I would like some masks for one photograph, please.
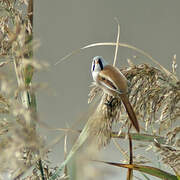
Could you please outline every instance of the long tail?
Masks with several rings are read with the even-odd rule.
[[[131,121],[137,132],[140,132],[139,124],[137,119],[136,116],[136,115],[131,105],[127,96],[128,95],[121,95],[121,98],[123,103],[125,107],[129,117]]]

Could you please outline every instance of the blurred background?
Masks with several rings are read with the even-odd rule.
[[[130,44],[147,52],[164,66],[171,71],[172,57],[177,53],[177,63],[179,63],[180,41],[180,25],[179,21],[180,13],[179,9],[180,5],[180,0],[175,0],[171,1],[167,0],[153,0],[149,1],[139,0],[134,1],[130,0],[123,1],[93,0],[89,1],[85,0],[36,0],[34,6],[35,10],[34,23],[35,39],[40,40],[40,46],[35,53],[35,58],[39,60],[48,62],[51,65],[46,70],[36,73],[35,78],[37,82],[44,82],[48,84],[48,88],[44,90],[39,91],[37,95],[38,108],[40,119],[53,127],[62,128],[69,128],[88,112],[89,106],[87,102],[90,86],[92,79],[90,70],[91,62],[93,57],[99,55],[103,56],[111,65],[114,57],[115,47],[107,46],[96,47],[85,50],[72,56],[65,61],[55,66],[54,64],[63,57],[72,51],[89,44],[99,42],[115,42],[117,34],[117,24],[114,18],[117,17],[121,27],[120,42]],[[127,66],[127,58],[130,58],[134,64],[146,63],[154,65],[150,60],[135,51],[125,48],[120,47],[118,53],[118,58],[117,67]],[[63,141],[52,147],[52,151],[49,155],[50,159],[55,165],[59,165],[63,159]],[[111,144],[101,151],[104,160],[115,161],[120,161],[120,152]],[[113,168],[102,165],[109,170],[113,170],[113,175],[104,175],[104,179],[116,180],[125,178],[126,170],[118,168]],[[64,132],[51,132],[44,129],[42,131],[46,136],[47,142],[51,142],[55,138]],[[86,122],[88,118],[82,118],[81,123],[76,124],[76,129],[81,129]],[[128,141],[120,140],[121,147],[126,147]],[[150,157],[158,160],[151,153]],[[136,176],[143,178],[138,172]],[[76,135],[71,134],[70,138]]]

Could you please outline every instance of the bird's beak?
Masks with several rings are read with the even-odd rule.
[[[95,62],[95,64],[98,64],[99,63],[97,59]]]

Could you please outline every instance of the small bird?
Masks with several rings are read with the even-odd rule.
[[[139,132],[140,131],[139,124],[134,111],[129,101],[129,99],[127,95],[128,91],[128,81],[124,75],[120,72],[120,70],[113,66],[108,64],[101,56],[97,56],[93,58],[91,70],[93,79],[96,84],[97,85],[106,93],[114,97],[120,97],[124,105],[130,119],[137,132]]]

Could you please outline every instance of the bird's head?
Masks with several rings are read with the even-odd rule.
[[[99,56],[95,56],[93,59],[91,69],[92,75],[95,82],[97,78],[99,72],[102,71],[107,64],[107,62],[102,58],[104,57]]]
[[[98,72],[104,69],[104,68],[107,64],[107,62],[102,58],[104,57],[99,56],[95,56],[93,59],[92,63],[91,72]]]

